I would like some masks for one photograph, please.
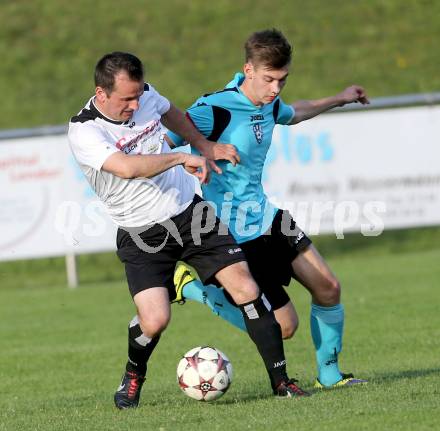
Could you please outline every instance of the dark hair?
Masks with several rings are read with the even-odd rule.
[[[276,28],[255,32],[248,38],[245,44],[245,48],[246,62],[251,62],[255,65],[262,65],[274,69],[280,69],[290,64],[292,55],[292,48],[291,46],[283,34]]]
[[[138,81],[143,81],[144,73],[142,62],[135,56],[129,53],[121,52],[113,52],[103,56],[96,65],[95,70],[95,85],[103,88],[108,94],[112,92],[114,85],[115,77],[119,72],[124,71],[126,72],[131,80]]]

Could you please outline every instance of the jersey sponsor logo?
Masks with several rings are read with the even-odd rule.
[[[258,114],[256,115],[252,115],[250,116],[250,120],[251,122],[255,121],[264,120],[264,115],[262,114]]]
[[[258,144],[262,144],[261,143],[263,139],[263,128],[262,128],[260,123],[258,123],[253,125],[253,131]]]
[[[159,120],[155,120],[152,124],[148,126],[138,134],[131,138],[123,137],[116,142],[115,146],[126,154],[129,154],[138,147],[138,144],[145,142],[157,134],[160,128],[159,126],[160,124]],[[153,152],[157,150],[159,143],[156,143],[156,145],[150,145],[147,149],[147,153]]]
[[[239,247],[235,248],[232,248],[228,249],[228,253],[230,254],[234,254],[242,251],[243,250]]]
[[[123,151],[125,154],[129,154],[130,153],[135,149],[137,148],[138,144],[136,143],[137,144],[130,145],[126,145],[123,147]]]

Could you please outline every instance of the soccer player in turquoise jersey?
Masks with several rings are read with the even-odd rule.
[[[364,89],[356,85],[350,86],[337,95],[317,100],[299,101],[289,105],[284,103],[279,95],[287,80],[291,58],[291,46],[280,31],[274,29],[253,33],[245,43],[246,61],[242,73],[237,73],[233,79],[223,90],[202,96],[188,109],[187,114],[202,134],[215,144],[192,147],[193,151],[216,161],[223,174],[214,172],[210,183],[202,186],[204,198],[213,205],[218,215],[229,228],[246,257],[252,274],[272,306],[277,320],[281,326],[283,338],[292,337],[299,323],[295,309],[284,288],[295,277],[312,295],[310,322],[312,337],[316,352],[318,375],[315,386],[321,388],[352,385],[367,382],[340,371],[337,357],[341,350],[344,320],[344,308],[340,301],[341,289],[340,284],[310,240],[298,226],[287,211],[278,209],[268,202],[261,181],[264,162],[271,142],[273,130],[276,124],[292,125],[311,118],[332,108],[354,102],[369,103]],[[208,304],[214,312],[245,331],[241,314],[225,291],[212,286],[203,286],[183,264],[177,268],[175,276],[176,289],[181,298],[191,299]],[[177,146],[186,144],[179,136],[170,132],[167,137]],[[221,143],[230,141],[235,146]]]

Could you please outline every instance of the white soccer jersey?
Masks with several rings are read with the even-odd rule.
[[[139,101],[139,108],[127,122],[120,122],[109,119],[96,108],[93,96],[78,115],[70,119],[68,136],[72,152],[93,189],[106,206],[110,216],[117,225],[123,227],[135,227],[146,226],[166,220],[184,211],[190,204],[194,196],[194,179],[179,165],[151,178],[123,179],[101,169],[104,162],[113,153],[121,151],[129,155],[170,153],[170,148],[164,139],[165,131],[160,122],[161,116],[169,110],[170,102],[162,96],[149,84],[145,84],[144,92]]]

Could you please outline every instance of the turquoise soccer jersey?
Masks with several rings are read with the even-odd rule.
[[[272,138],[273,130],[276,124],[288,124],[295,115],[293,107],[284,103],[279,97],[269,104],[257,107],[241,92],[240,87],[245,75],[237,73],[234,78],[222,91],[202,96],[188,109],[187,114],[201,133],[210,140],[232,144],[236,147],[242,162],[235,166],[225,161],[217,162],[223,172],[219,175],[213,172],[210,183],[202,186],[204,199],[211,202],[215,208],[218,216],[227,225],[239,244],[262,235],[272,224],[276,209],[267,199],[261,182],[264,163]],[[171,132],[167,132],[177,146],[186,144],[180,137]]]

